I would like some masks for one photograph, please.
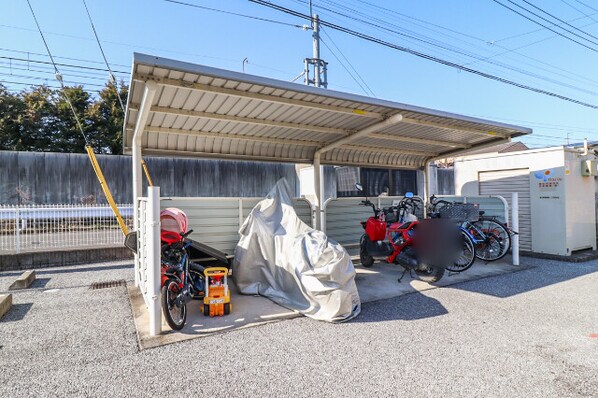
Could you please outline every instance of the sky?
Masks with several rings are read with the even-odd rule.
[[[328,88],[532,128],[533,134],[520,140],[534,148],[598,139],[598,4],[590,0],[431,0],[424,1],[389,0],[313,0],[313,10],[322,20],[454,64],[448,66],[341,32],[329,27],[322,27],[321,58],[328,62]],[[200,8],[164,0],[86,0],[106,57],[117,77],[128,83],[133,52],[138,52],[226,69],[289,81],[303,72],[303,59],[312,56],[311,30],[299,28],[309,21],[245,0],[180,0]],[[30,0],[50,49],[67,84],[84,84],[88,90],[100,90],[108,77],[105,67],[82,0]],[[48,56],[26,0],[5,0],[0,3],[0,82],[13,91],[23,90],[32,84],[58,85],[54,77]],[[453,65],[458,65],[547,92],[552,95],[536,93],[461,70]],[[308,0],[270,0],[270,2],[309,15]],[[556,98],[554,94],[597,107],[591,107]],[[509,10],[505,6],[545,25],[547,29]]]

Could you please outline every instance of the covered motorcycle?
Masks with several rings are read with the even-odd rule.
[[[286,179],[278,181],[267,197],[256,205],[240,229],[241,238],[235,250],[234,269],[234,279],[241,293],[262,295],[283,306],[315,319],[333,322],[345,321],[359,315],[361,304],[354,278],[355,270],[349,255],[341,245],[327,237],[323,232],[315,230],[301,221],[295,212]]]

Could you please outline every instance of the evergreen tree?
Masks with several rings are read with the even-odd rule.
[[[44,85],[26,89],[17,94],[12,94],[0,83],[0,150],[42,151],[63,152],[85,152],[85,141],[79,129],[75,118],[65,96],[70,100],[88,140],[97,153],[118,154],[122,153],[122,128],[124,117],[117,95],[117,86],[109,81],[96,98],[81,86],[65,87],[65,89],[52,89]],[[122,100],[126,101],[128,88],[122,84],[119,94]]]

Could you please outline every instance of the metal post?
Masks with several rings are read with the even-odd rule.
[[[312,28],[313,34],[312,32],[313,42],[313,57],[315,61],[314,68],[314,84],[316,87],[320,87],[321,83],[320,55],[319,40],[320,42],[319,29],[319,15],[315,14],[312,19]]]
[[[427,217],[427,207],[429,199],[428,197],[430,194],[430,172],[429,172],[431,161],[427,161],[424,165],[424,185],[423,183],[424,190],[423,194],[424,208],[423,210],[424,218]]]
[[[132,145],[132,162],[133,202],[137,207],[137,198],[142,195],[142,170],[141,143],[147,121],[149,114],[157,88],[157,84],[149,80],[146,84],[138,114],[137,123],[133,134]],[[135,286],[139,286],[139,259],[137,254],[135,254]],[[138,207],[134,208],[134,230],[139,231]]]
[[[20,212],[18,204],[16,208],[15,223],[15,248],[16,254],[20,254],[20,230],[21,226],[20,219]]]
[[[155,336],[161,333],[160,283],[161,282],[160,273],[160,187],[148,187],[147,222],[146,220],[147,242],[147,293],[149,296],[149,331],[151,336]]]
[[[314,157],[313,170],[314,168],[314,182],[315,202],[316,229],[322,231],[323,224],[322,219],[323,214],[322,211],[322,206],[324,201],[322,199],[323,191],[322,170],[320,160],[320,154],[316,153]]]
[[[513,191],[511,202],[511,217],[512,215],[511,229],[516,232],[519,232],[519,212],[518,193]],[[512,261],[513,265],[518,266],[519,264],[519,234],[512,235]]]

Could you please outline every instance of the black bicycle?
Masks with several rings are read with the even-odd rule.
[[[487,262],[496,261],[504,257],[509,251],[511,244],[511,236],[517,232],[512,231],[503,223],[493,216],[484,216],[485,212],[477,210],[479,215],[476,220],[466,220],[461,223],[461,227],[466,230],[472,238],[476,247],[475,255],[479,259]],[[446,200],[438,199],[434,194],[430,198],[430,204],[437,212],[448,211],[453,208],[471,205],[460,202],[451,202]]]

